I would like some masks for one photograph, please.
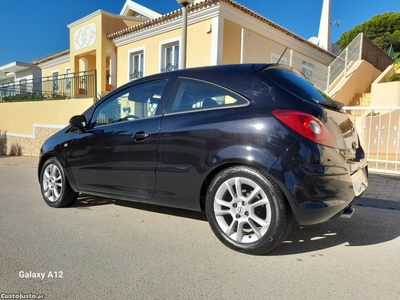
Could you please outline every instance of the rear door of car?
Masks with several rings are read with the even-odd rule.
[[[168,97],[176,76],[172,74],[146,81],[142,81],[113,94],[96,107],[86,132],[78,135],[73,139],[69,162],[78,190],[86,192],[124,196],[137,199],[151,199],[154,193],[155,185],[155,173],[157,161],[161,118]]]

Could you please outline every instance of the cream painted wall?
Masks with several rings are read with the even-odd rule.
[[[52,72],[58,70],[59,70],[59,74],[65,74],[65,70],[67,67],[71,67],[71,62],[66,62],[68,63],[63,63],[55,66],[43,69],[42,70],[43,77],[52,76]]]
[[[343,79],[336,85],[334,90],[329,93],[332,98],[345,104],[345,105],[349,105],[355,95],[358,94],[367,92],[370,87],[372,82],[382,73],[368,62],[363,60],[361,61],[357,61],[353,66],[348,72],[348,77]]]
[[[241,55],[241,36],[242,26],[239,25],[225,18],[224,23],[223,49],[223,64],[236,64],[240,63]]]
[[[117,52],[117,85],[120,86],[128,82],[128,56],[129,50],[145,46],[145,76],[149,75],[159,73],[160,49],[160,41],[166,40],[177,37],[181,35],[181,29],[177,29],[152,37],[148,38],[122,46],[118,47]],[[188,26],[187,68],[205,66],[210,65],[211,57],[211,34],[206,34],[206,26],[211,24],[213,20],[209,19]]]
[[[93,98],[88,98],[84,99],[59,100],[45,101],[20,102],[8,103],[0,103],[0,131],[7,131],[8,134],[14,134],[33,135],[33,124],[60,125],[68,125],[69,120],[72,116],[83,113],[87,108],[91,106],[94,102]]]
[[[191,25],[188,28],[188,35],[187,40],[188,44],[187,49],[187,68],[199,67],[204,66],[209,66],[211,59],[211,43],[212,33],[206,33],[206,26],[212,24],[212,19],[208,19]],[[179,30],[177,35],[181,35],[181,30]]]
[[[95,51],[95,64],[93,68],[89,64],[89,69],[97,69],[97,86],[99,91],[105,90],[105,76],[105,57],[104,60],[104,64],[102,61],[103,51],[102,47],[103,41],[106,37],[106,35],[103,31],[103,16],[104,15],[100,14],[94,17],[71,28],[70,29],[70,51],[71,61],[75,62],[71,66],[73,72],[82,71],[79,67],[79,58],[83,56],[87,57],[87,53]],[[80,30],[91,23],[94,23],[96,27],[96,40],[92,46],[89,46],[82,49],[76,50],[74,44],[74,36],[76,31]],[[104,73],[103,77],[99,76]],[[104,89],[100,88],[104,85]]]
[[[71,61],[74,61],[73,57],[74,58],[78,56],[87,54],[87,53],[101,48],[102,36],[102,15],[100,14],[71,28],[70,29],[70,53]],[[96,39],[95,43],[91,46],[79,50],[75,50],[74,41],[74,36],[76,31],[80,30],[91,23],[94,23],[96,27]],[[78,64],[77,66],[75,62],[72,67],[72,71],[75,72],[78,68]]]
[[[380,83],[389,82],[390,77],[394,74],[396,73],[400,73],[400,69],[396,72],[393,65],[391,65],[387,67],[382,73],[374,82],[374,84]]]
[[[88,70],[95,70],[96,68],[96,55],[94,54],[85,54],[87,55],[82,55],[77,58],[79,58],[79,71],[83,71],[84,69],[84,64],[82,60],[80,60],[81,58],[85,58],[87,60],[88,64]]]
[[[386,82],[384,83],[380,83],[372,85],[371,98],[371,106],[400,106],[400,82]]]
[[[237,64],[241,62],[241,54],[242,32],[242,26],[228,19],[224,19],[223,58],[223,64]],[[251,33],[264,39],[270,41],[271,44],[269,49],[264,49],[262,54],[265,58],[264,62],[267,63],[271,61],[271,56],[274,52],[279,58],[287,45],[281,44],[279,40],[273,40],[256,32],[244,27],[246,31]],[[298,68],[299,64],[301,66],[303,58],[310,59],[310,61],[316,61],[315,58],[310,57],[308,53],[304,53],[296,52],[293,63],[293,66]],[[288,49],[283,56],[286,60],[288,65],[290,58],[290,53]],[[302,57],[299,57],[298,54],[301,54]]]
[[[393,65],[389,65],[385,70],[374,82],[372,85],[371,94],[371,106],[400,106],[400,82],[389,82],[389,77],[395,73]]]

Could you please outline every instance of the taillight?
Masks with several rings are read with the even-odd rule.
[[[272,111],[272,114],[288,126],[303,136],[312,141],[319,144],[330,147],[336,147],[336,144],[332,136],[324,124],[320,120],[313,116],[302,112],[286,110],[279,110],[275,111]]]

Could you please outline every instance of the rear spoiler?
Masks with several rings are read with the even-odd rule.
[[[279,69],[288,71],[294,73],[299,76],[304,77],[302,78],[307,79],[305,75],[303,73],[296,69],[292,67],[280,64],[266,64],[264,65],[260,64],[256,64],[255,63],[254,68],[257,72],[261,74],[269,69]]]

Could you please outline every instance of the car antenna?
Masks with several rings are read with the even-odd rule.
[[[279,63],[285,53],[287,49],[287,47],[286,47],[279,59],[276,63],[276,64],[280,64]]]

